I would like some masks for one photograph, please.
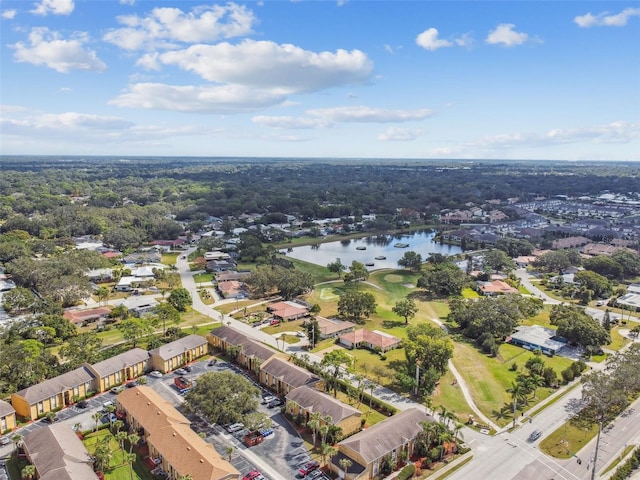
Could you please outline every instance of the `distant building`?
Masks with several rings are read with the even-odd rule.
[[[401,343],[401,339],[387,333],[376,330],[372,331],[363,329],[359,329],[340,336],[339,339],[339,343],[349,348],[366,348],[370,350],[384,352],[400,347]]]
[[[303,386],[310,386],[322,381],[318,376],[279,357],[273,356],[260,366],[260,382],[270,388],[278,395],[285,396],[294,389]]]
[[[267,310],[275,317],[284,321],[295,320],[308,315],[308,311],[307,308],[297,303],[289,301],[284,301],[280,302],[276,302],[268,305]]]
[[[528,350],[534,351],[538,350],[548,355],[554,355],[566,345],[566,340],[560,338],[556,336],[556,331],[551,329],[546,328],[539,325],[523,326],[518,327],[516,332],[506,338],[507,342],[520,346]]]
[[[15,410],[11,404],[5,401],[0,400],[0,434],[4,432],[13,430],[16,426],[16,419]]]
[[[86,365],[94,374],[96,378],[96,389],[101,392],[108,390],[112,387],[134,379],[144,374],[149,368],[149,364],[150,356],[148,351],[140,348],[132,348],[132,349],[92,365]]]
[[[208,352],[207,340],[203,337],[198,335],[192,334],[149,351],[152,369],[166,373],[175,369],[207,354]]]
[[[325,318],[326,317],[317,316],[316,318],[320,332],[320,338],[322,339],[339,337],[339,336],[350,332],[354,330],[356,325],[351,322]]]
[[[518,289],[513,287],[509,285],[505,282],[501,280],[495,280],[491,282],[478,282],[478,288],[481,293],[486,296],[493,296],[507,294],[515,294],[519,293]]]
[[[67,310],[62,316],[78,327],[90,323],[107,318],[111,311],[111,307],[100,307],[84,310]]]

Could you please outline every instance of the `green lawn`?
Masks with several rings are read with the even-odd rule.
[[[462,294],[463,298],[467,299],[468,298],[480,298],[480,295],[474,290],[470,288],[465,288],[464,290],[463,288]]]
[[[180,254],[179,252],[171,252],[169,253],[163,253],[161,258],[161,262],[162,264],[172,266],[170,265],[175,265],[177,259]]]
[[[590,429],[579,428],[575,426],[570,422],[566,422],[560,427],[540,442],[540,449],[546,454],[556,458],[569,458],[590,442],[593,437],[597,434],[597,425],[592,426]]]
[[[193,278],[196,284],[201,283],[208,282],[212,282],[215,276],[211,273],[198,273],[200,274],[195,274],[194,273]]]
[[[93,454],[98,441],[105,437],[110,437],[109,443],[113,456],[110,465],[111,471],[105,472],[105,480],[129,480],[132,478],[135,480],[154,480],[154,476],[150,472],[148,466],[144,464],[143,458],[139,455],[137,455],[136,461],[133,465],[133,471],[131,476],[131,470],[128,465],[123,463],[123,452],[115,438],[108,429],[104,429],[97,432],[88,434],[84,438],[83,442],[90,454]]]

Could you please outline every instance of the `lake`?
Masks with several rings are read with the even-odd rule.
[[[433,241],[435,233],[428,230],[405,235],[384,235],[355,239],[338,241],[306,246],[294,247],[289,251],[280,249],[281,253],[286,251],[286,256],[318,265],[325,266],[339,258],[344,266],[348,267],[354,260],[365,264],[374,263],[366,267],[370,270],[389,268],[398,268],[398,260],[408,251],[413,251],[420,254],[425,261],[433,253],[439,253],[445,255],[453,255],[463,252],[459,246],[442,245]],[[406,244],[406,248],[397,248],[395,244]],[[376,259],[376,257],[387,257],[384,259]]]

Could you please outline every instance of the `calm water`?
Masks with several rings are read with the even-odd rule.
[[[462,252],[459,246],[441,245],[433,241],[434,232],[417,232],[409,235],[383,236],[376,236],[357,239],[332,242],[308,246],[294,247],[291,252],[287,251],[286,256],[298,259],[319,265],[325,266],[339,258],[344,266],[349,266],[354,260],[363,263],[372,263],[375,265],[366,267],[370,270],[385,268],[398,268],[398,260],[408,251],[413,251],[420,254],[425,261],[431,253],[440,253],[444,255],[453,255]],[[407,248],[400,248],[394,247],[398,243],[408,244]],[[385,256],[385,260],[375,260],[380,256]],[[358,250],[357,247],[366,247],[366,250]]]

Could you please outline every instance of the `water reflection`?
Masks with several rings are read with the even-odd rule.
[[[423,231],[410,234],[380,235],[357,239],[348,239],[332,242],[299,247],[287,250],[287,256],[318,265],[325,266],[339,258],[344,265],[348,266],[355,260],[367,265],[369,270],[385,268],[398,268],[398,260],[408,251],[413,251],[420,254],[425,261],[433,253],[439,253],[445,255],[453,255],[463,251],[457,246],[443,245],[433,241],[435,233],[431,231]]]

